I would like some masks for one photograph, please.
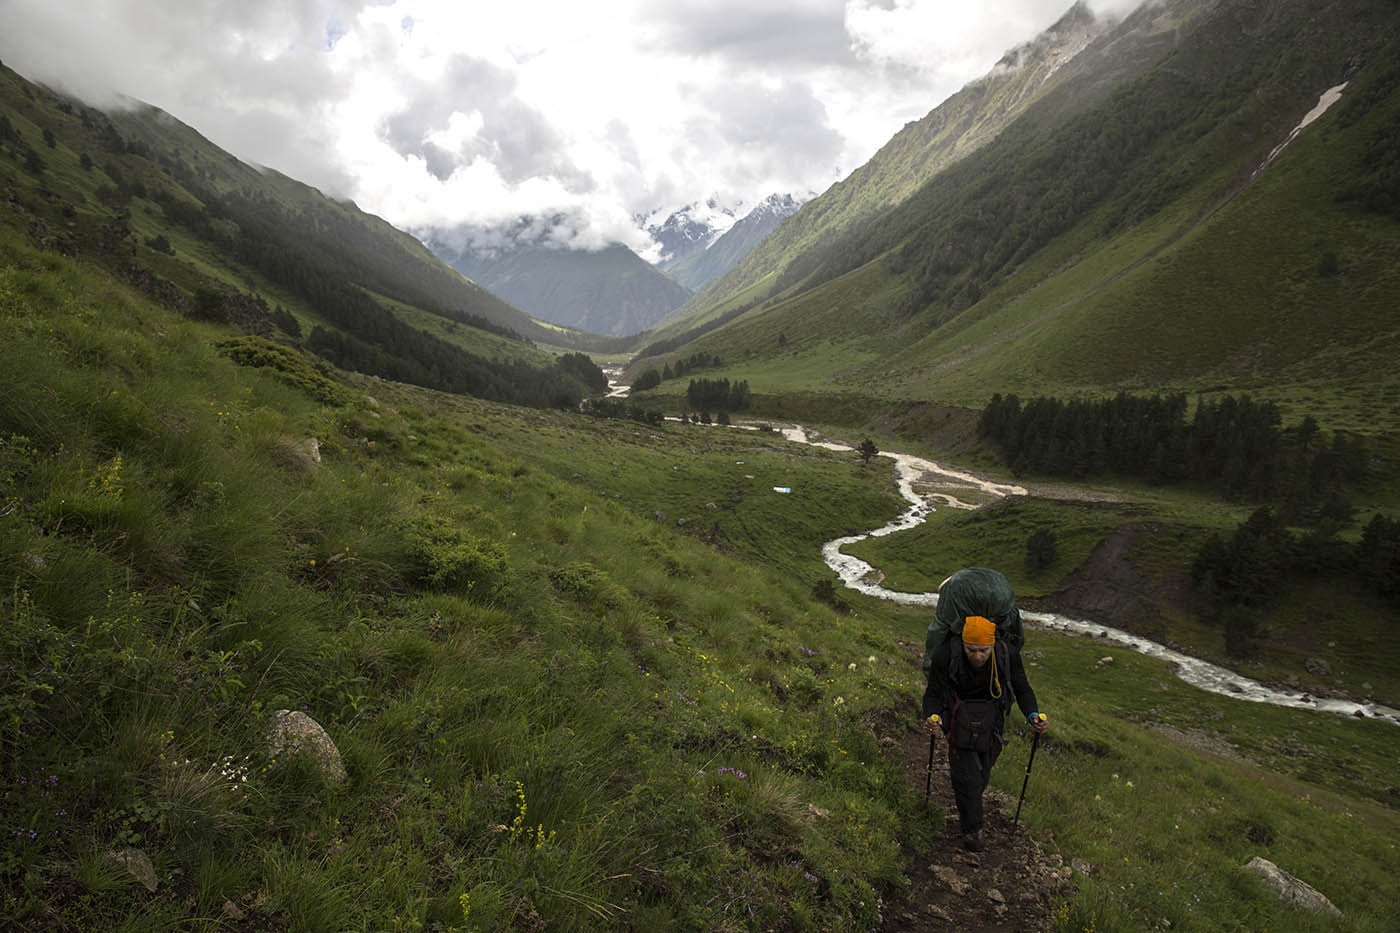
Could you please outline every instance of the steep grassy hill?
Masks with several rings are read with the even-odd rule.
[[[277,172],[240,163],[162,110],[132,101],[131,108],[108,114],[128,153],[142,154],[192,189],[193,195],[240,196],[259,203],[267,219],[340,266],[360,269],[361,285],[383,296],[433,310],[447,318],[452,310],[472,315],[531,339],[546,339],[549,335],[525,314],[480,287],[455,275],[419,242],[349,202],[336,202],[314,189]]]
[[[1394,302],[1400,230],[1393,219],[1393,160],[1382,154],[1395,122],[1396,10],[1393,4],[1222,3],[1151,5],[1087,46],[996,138],[949,167],[872,222],[825,226],[810,246],[767,257],[766,279],[745,263],[746,290],[731,290],[661,337],[636,370],[699,352],[717,355],[758,393],[882,396],[895,408],[930,399],[978,408],[995,392],[1066,394],[1136,390],[1245,391],[1276,399],[1296,418],[1309,411],[1337,426],[1393,431],[1394,367],[1379,365],[1394,339]],[[1347,82],[1343,99],[1256,175],[1256,171],[1330,87]],[[824,195],[788,222],[816,216]]]
[[[921,184],[997,136],[1000,131],[1060,80],[1059,69],[1106,26],[1079,2],[1039,39],[1009,52],[991,73],[961,90],[920,120],[907,125],[865,164],[784,222],[728,274],[699,292],[678,318],[685,322],[657,329],[652,338],[664,340],[710,318],[710,311],[760,283],[773,295],[773,281],[798,257],[824,240],[862,227],[874,217],[909,197]]]

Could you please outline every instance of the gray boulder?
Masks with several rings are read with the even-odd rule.
[[[108,858],[113,864],[127,871],[130,876],[150,891],[155,892],[159,886],[154,866],[150,859],[142,850],[130,847],[109,851]]]
[[[1321,893],[1306,883],[1293,877],[1268,860],[1255,856],[1243,868],[1259,876],[1268,888],[1274,892],[1282,901],[1300,909],[1340,919],[1342,912]]]
[[[340,753],[328,735],[318,723],[303,712],[284,710],[276,711],[269,729],[268,741],[270,755],[275,756],[305,753],[329,783],[340,783],[346,780],[346,773]]]

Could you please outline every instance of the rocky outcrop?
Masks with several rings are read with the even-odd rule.
[[[1310,657],[1304,661],[1304,667],[1307,672],[1316,676],[1329,676],[1333,673],[1330,665],[1323,659],[1314,657]]]

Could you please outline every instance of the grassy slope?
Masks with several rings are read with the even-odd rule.
[[[968,84],[918,121],[908,123],[866,163],[806,205],[754,248],[733,270],[701,291],[675,318],[683,318],[680,327],[658,328],[655,337],[663,338],[713,317],[716,310],[743,297],[771,297],[768,282],[804,251],[815,248],[839,232],[856,228],[909,197],[919,186],[950,165],[975,152],[1057,84],[1064,48],[1078,45],[1069,36],[1086,37],[1102,30],[1085,7],[1069,11],[1047,34],[1007,54],[1001,63],[984,77]],[[1093,94],[1080,92],[1080,101]]]
[[[889,366],[885,374],[916,392],[936,390],[977,405],[991,388],[1030,395],[1130,389],[1209,391],[1225,388],[1276,399],[1294,418],[1310,412],[1330,426],[1375,433],[1394,432],[1397,389],[1393,367],[1383,365],[1393,341],[1393,303],[1400,253],[1394,221],[1337,206],[1332,197],[1354,153],[1325,122],[1311,128],[1231,203],[1199,228],[1190,229],[1193,203],[1137,233],[1088,253],[1053,279],[1019,295],[1008,288],[968,325],[947,336],[935,331],[919,349]],[[953,355],[970,347],[986,350],[952,365],[938,366],[939,352]],[[1338,255],[1341,274],[1326,277],[1317,271],[1324,253]],[[997,344],[996,331],[1022,329],[1013,340]],[[1139,256],[1152,258],[1134,268]]]
[[[580,915],[608,929],[624,905],[629,924],[700,927],[737,921],[745,907],[710,895],[741,884],[772,923],[784,915],[843,925],[874,917],[876,884],[898,877],[897,813],[908,801],[858,718],[910,691],[907,670],[864,662],[886,639],[866,621],[842,626],[803,594],[809,585],[726,559],[551,473],[609,464],[625,427],[431,396],[376,382],[347,409],[323,410],[264,371],[240,370],[208,350],[209,331],[173,318],[63,261],[30,253],[7,231],[3,283],[7,365],[25,388],[4,404],[6,495],[3,562],[12,586],[5,619],[7,821],[35,828],[38,838],[6,856],[7,921],[88,927],[216,925],[223,899],[239,900],[265,921],[309,929],[461,921],[464,891],[477,928]],[[270,709],[305,707],[337,737],[351,773],[349,790],[332,792],[304,773],[271,769],[257,739]],[[792,455],[769,469],[859,507],[798,523],[810,545],[890,500],[861,473]],[[164,883],[154,898],[130,889],[93,852],[125,842],[151,852]],[[677,443],[692,484],[706,484],[735,451],[700,454]],[[18,781],[57,773],[54,811]],[[218,774],[225,757],[252,771],[237,793]],[[320,436],[325,463],[313,468],[300,446],[306,435]],[[514,447],[523,423],[533,428],[534,450]]]
[[[1394,340],[1393,304],[1400,253],[1394,220],[1361,213],[1332,200],[1355,154],[1353,145],[1322,118],[1226,207],[1200,223],[1234,178],[1209,178],[1166,212],[1112,240],[1095,236],[1103,219],[1093,215],[960,317],[926,335],[893,314],[903,286],[875,262],[750,319],[741,319],[679,351],[718,353],[726,362],[726,376],[747,379],[755,391],[877,395],[894,401],[930,398],[979,409],[994,392],[1057,395],[1135,391],[1246,392],[1278,401],[1290,419],[1311,413],[1328,427],[1384,434],[1400,429],[1393,417],[1400,391],[1393,366],[1384,365]],[[1340,275],[1318,274],[1325,253],[1338,255]]]
[[[10,583],[0,632],[7,822],[23,829],[1,861],[7,924],[79,928],[220,928],[228,900],[261,925],[316,929],[574,925],[597,928],[869,928],[883,887],[898,891],[902,864],[929,843],[927,823],[869,725],[909,713],[919,685],[898,640],[919,640],[922,615],[864,604],[842,617],[808,597],[821,539],[885,519],[899,508],[881,472],[763,435],[592,422],[363,380],[346,407],[324,408],[268,370],[242,370],[210,350],[213,329],[175,318],[76,262],[33,251],[6,227],[0,230],[0,347],[15,388],[0,404],[4,506],[0,511],[0,565]],[[1237,864],[1258,849],[1330,894],[1348,913],[1341,929],[1384,930],[1397,815],[1377,805],[1394,764],[1392,727],[1240,705],[1183,687],[1147,660],[1094,672],[1094,647],[1034,634],[1036,684],[1055,720],[1057,741],[1039,761],[1028,813],[1036,830],[1098,868],[1061,907],[1061,928],[1121,928],[1168,916],[1176,929],[1307,927],[1238,874]],[[268,761],[259,738],[272,709],[303,707],[327,727],[345,755],[350,781],[328,788],[305,767]],[[1261,786],[1257,766],[1179,748],[1151,731],[1160,722],[1197,729],[1268,761],[1273,745],[1299,749],[1311,769]],[[154,859],[162,886],[151,895],[108,866],[103,851],[136,844]],[[677,518],[701,535],[718,528],[718,551],[677,530]],[[301,442],[318,436],[324,461],[314,466]],[[1018,769],[1003,764],[996,780],[1014,786]],[[244,769],[236,788],[220,770]]]

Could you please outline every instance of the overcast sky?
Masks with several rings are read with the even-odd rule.
[[[646,254],[651,245],[635,219],[710,199],[745,210],[772,193],[817,194],[861,165],[905,123],[918,118],[1062,16],[1072,0],[300,0],[0,0],[0,60],[27,77],[63,87],[96,103],[116,92],[159,106],[245,161],[269,166],[357,204],[405,229],[498,225],[522,216],[566,218],[556,234],[588,247],[619,240]],[[1096,12],[1124,13],[1136,0],[1092,0]]]

